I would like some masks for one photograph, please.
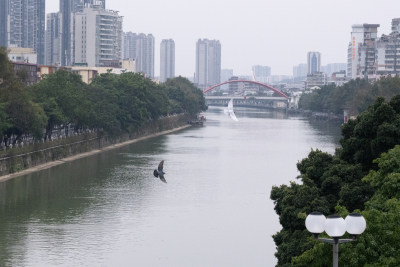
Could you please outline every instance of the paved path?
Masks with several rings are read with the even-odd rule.
[[[78,159],[99,153],[101,152],[110,150],[124,146],[143,140],[170,133],[184,129],[191,126],[190,125],[186,125],[181,127],[166,131],[161,132],[147,136],[134,139],[95,150],[90,151],[85,153],[78,154],[73,156],[50,162],[35,166],[24,170],[19,172],[6,175],[0,177],[0,182],[3,182],[13,178],[31,173],[42,170],[50,168],[54,166],[58,165]]]

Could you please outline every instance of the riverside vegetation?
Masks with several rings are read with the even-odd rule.
[[[0,48],[0,145],[12,136],[12,143],[17,143],[22,137],[29,135],[34,140],[51,139],[54,129],[69,128],[72,124],[75,131],[91,129],[98,133],[113,135],[132,133],[147,122],[153,120],[173,114],[184,114],[194,115],[206,109],[205,101],[202,91],[185,78],[181,77],[173,78],[160,85],[138,73],[126,73],[119,75],[108,73],[97,76],[89,85],[85,84],[79,75],[65,70],[59,70],[53,74],[45,75],[39,83],[28,87],[24,86],[23,81],[27,74],[22,71],[16,74],[4,48]]]
[[[292,182],[288,185],[273,186],[270,196],[275,205],[275,209],[283,229],[273,236],[277,249],[276,256],[278,260],[277,266],[332,266],[332,246],[315,240],[305,227],[305,217],[313,211],[319,211],[326,215],[337,213],[343,217],[354,211],[363,215],[367,222],[367,228],[357,241],[340,245],[339,265],[348,266],[400,266],[400,194],[400,77],[388,77],[371,84],[364,80],[354,80],[342,87],[328,86],[301,99],[302,106],[313,110],[338,112],[345,105],[361,114],[342,126],[342,134],[341,145],[333,155],[317,150],[312,150],[307,157],[298,162],[297,167],[301,174],[299,178],[301,183]],[[369,107],[365,108],[366,104],[379,95]]]

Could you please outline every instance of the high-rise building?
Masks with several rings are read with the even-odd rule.
[[[375,72],[375,41],[377,38],[377,30],[380,25],[378,24],[363,24],[359,25],[352,25],[351,40],[348,47],[348,49],[347,78],[354,79],[358,77],[365,77]]]
[[[256,82],[257,81],[262,83],[266,83],[270,81],[268,80],[271,75],[271,67],[267,66],[254,65],[256,66],[252,66],[253,80],[254,78]]]
[[[164,83],[167,79],[175,77],[175,44],[174,40],[170,39],[165,39],[161,41],[160,50],[160,81]]]
[[[347,68],[347,64],[345,63],[330,63],[325,66],[321,66],[321,72],[324,72],[328,78],[329,77],[334,73],[337,72],[346,71]]]
[[[122,41],[123,37],[122,33],[122,16],[119,16],[118,11],[106,10],[99,6],[85,6],[82,12],[74,13],[74,48],[73,52],[74,64],[81,64],[91,66],[109,66],[113,64],[110,62],[118,62],[122,57]]]
[[[124,59],[135,59],[136,57],[136,46],[137,34],[135,33],[129,32],[125,32],[124,35]]]
[[[307,64],[303,63],[293,67],[293,78],[303,78],[307,76],[308,71]]]
[[[62,26],[61,13],[53,13],[47,14],[46,42],[45,49],[46,47],[45,62],[46,65],[57,65],[57,66],[61,65],[61,58],[62,45],[61,41],[62,37]]]
[[[136,70],[137,72],[141,72],[147,76],[147,77],[152,78],[154,77],[154,58],[155,48],[154,44],[155,40],[153,35],[151,34],[146,35],[142,33],[137,36],[136,45],[136,55],[135,59],[136,65]]]
[[[380,39],[376,41],[376,74],[381,75],[400,75],[400,18],[396,18],[392,20],[392,32],[388,35],[383,35]]]
[[[215,84],[220,83],[221,73],[221,46],[219,41],[217,40],[199,39],[196,44],[196,67],[195,82],[199,88],[204,89]]]
[[[0,47],[7,47],[8,45],[8,27],[9,29],[8,22],[9,15],[8,12],[8,6],[9,0],[0,0]]]
[[[9,35],[8,46],[27,48],[33,48],[38,57],[38,64],[43,64],[45,56],[44,52],[45,44],[45,0],[21,0],[17,1],[8,1],[9,7]]]
[[[307,56],[307,60],[308,74],[312,74],[318,72],[320,72],[321,62],[321,54],[318,52],[308,52]]]
[[[130,32],[126,32],[128,33],[124,33],[124,59],[134,59],[136,72],[140,72],[146,75],[147,77],[152,78],[154,77],[154,58],[155,50],[154,41],[154,37],[151,33],[147,35],[142,33],[138,34]]]

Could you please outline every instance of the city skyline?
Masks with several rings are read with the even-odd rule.
[[[196,42],[199,38],[215,39],[220,40],[222,49],[222,68],[233,69],[235,74],[244,75],[250,75],[252,65],[264,65],[271,66],[271,75],[291,75],[293,66],[307,62],[306,56],[308,51],[319,51],[323,57],[321,64],[347,62],[347,49],[353,24],[374,23],[381,25],[377,35],[390,34],[391,20],[400,16],[397,11],[400,3],[393,0],[382,0],[378,6],[376,2],[366,3],[360,0],[350,1],[339,0],[335,5],[326,6],[322,1],[311,0],[306,3],[301,3],[293,0],[275,1],[238,1],[231,3],[224,1],[216,2],[206,1],[199,5],[177,0],[166,2],[158,0],[142,2],[127,2],[119,0],[106,1],[106,8],[117,11],[124,17],[123,30],[151,34],[155,37],[155,58],[159,58],[159,44],[162,39],[174,39],[176,44],[176,76],[180,75],[190,77],[194,74]],[[46,13],[59,11],[58,1],[46,1]],[[156,60],[155,71],[155,76],[159,76],[159,64]],[[131,11],[140,9],[133,16]],[[192,12],[194,7],[198,12]]]

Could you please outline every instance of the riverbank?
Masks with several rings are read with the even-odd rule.
[[[186,123],[182,123],[183,119],[173,120],[173,123],[169,122],[171,127],[163,127],[159,124],[148,127],[128,140],[117,142],[110,144],[106,141],[95,138],[86,141],[88,142],[78,142],[80,147],[77,149],[71,149],[71,146],[75,146],[78,143],[70,144],[68,148],[63,148],[61,154],[59,146],[54,148],[50,148],[49,151],[33,151],[33,152],[2,159],[2,165],[11,169],[10,166],[14,166],[17,158],[20,165],[24,165],[20,171],[4,174],[0,176],[0,183],[16,177],[56,166],[61,164],[106,151],[114,149],[147,139],[181,130],[191,126]],[[33,160],[33,154],[40,154],[41,158]],[[57,157],[53,154],[57,152]],[[64,153],[68,150],[68,154]],[[95,144],[96,145],[90,144],[90,142]],[[82,150],[83,147],[86,150]]]

